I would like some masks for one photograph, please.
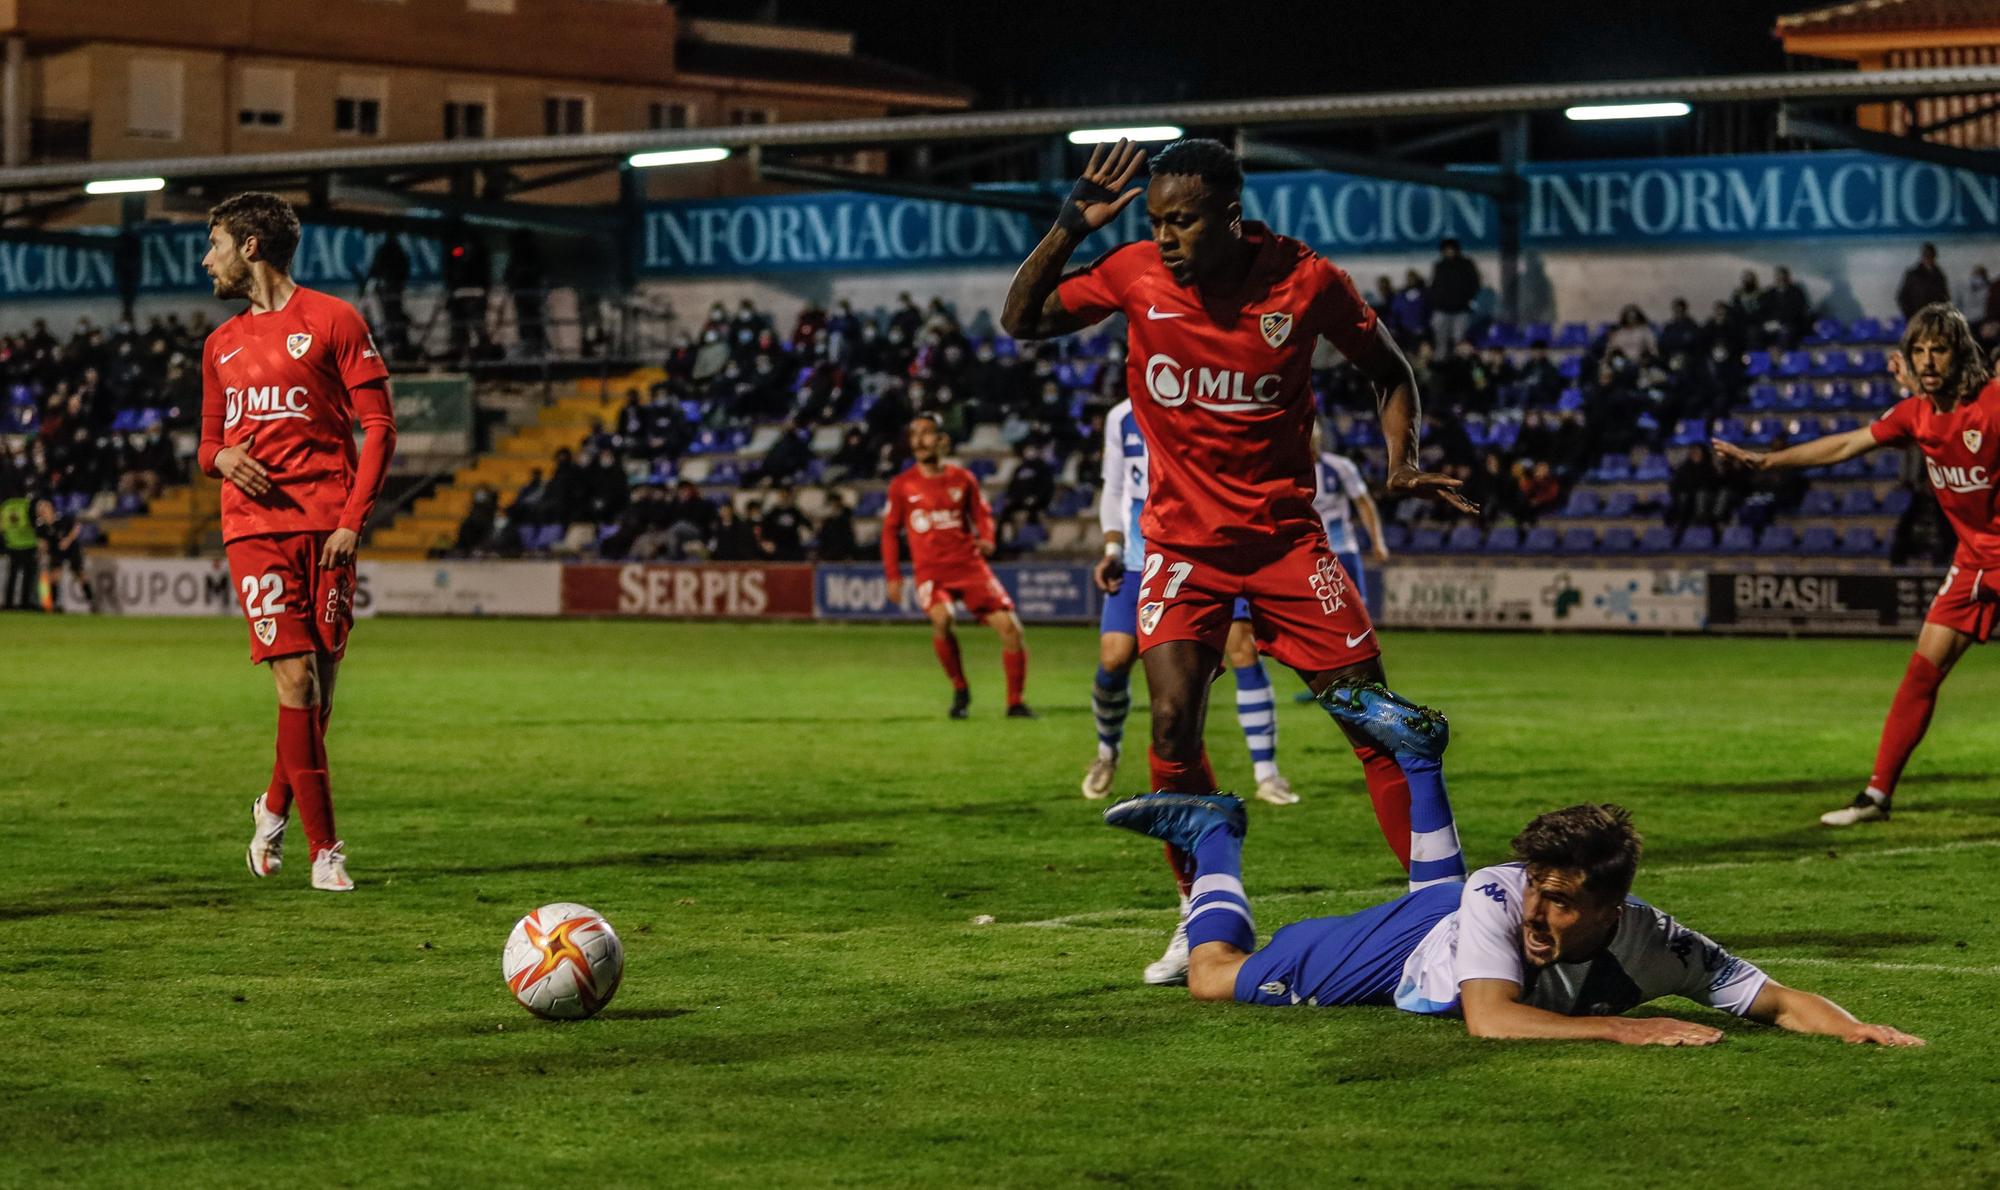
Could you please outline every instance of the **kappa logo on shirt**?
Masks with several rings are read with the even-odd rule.
[[[302,358],[312,345],[313,337],[310,333],[300,333],[288,334],[286,348],[291,357],[296,360]]]

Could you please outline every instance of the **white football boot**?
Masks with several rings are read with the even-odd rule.
[[[1886,821],[1891,817],[1888,803],[1865,791],[1856,796],[1850,804],[1820,816],[1820,823],[1830,826],[1843,827],[1866,822]]]
[[[1187,932],[1187,903],[1184,899],[1181,904],[1181,916],[1166,950],[1159,959],[1145,968],[1142,978],[1146,984],[1156,986],[1182,985],[1186,983],[1189,966],[1189,946]]]
[[[1294,792],[1285,777],[1275,773],[1270,777],[1258,783],[1255,795],[1259,800],[1275,805],[1291,805],[1300,802],[1300,796]]]
[[[1117,769],[1118,758],[1115,754],[1108,758],[1100,754],[1093,762],[1082,781],[1081,788],[1082,796],[1091,800],[1100,800],[1109,795],[1112,790]]]
[[[344,842],[336,841],[332,846],[320,852],[314,859],[312,873],[312,887],[323,891],[346,892],[353,891],[355,887],[345,868]]]
[[[259,877],[269,877],[281,868],[283,843],[288,820],[286,816],[271,813],[265,806],[265,794],[260,793],[253,802],[253,835],[246,852],[247,865],[252,874]]]

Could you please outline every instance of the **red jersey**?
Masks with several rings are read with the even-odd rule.
[[[936,476],[925,476],[920,466],[912,466],[895,476],[889,484],[883,519],[881,550],[885,570],[892,579],[899,576],[897,531],[907,530],[912,565],[918,579],[952,576],[975,564],[985,564],[980,545],[994,542],[994,519],[976,477],[960,466],[944,465]]]
[[[251,536],[362,528],[380,492],[396,435],[385,385],[388,372],[357,309],[343,300],[300,286],[281,309],[264,313],[243,311],[210,333],[204,347],[202,437],[198,460],[203,472],[217,477],[214,455],[224,447],[248,444],[252,457],[267,469],[273,488],[260,499],[225,481],[220,502],[224,541]],[[358,420],[367,437],[364,449],[357,452],[353,431]]]
[[[1151,240],[1121,246],[1060,283],[1057,295],[1070,313],[1095,320],[1122,311],[1128,321],[1128,388],[1134,415],[1149,446],[1150,488],[1140,527],[1146,540],[1189,550],[1293,538],[1324,532],[1315,508],[1315,463],[1309,437],[1315,413],[1309,373],[1316,340],[1324,336],[1349,359],[1365,355],[1375,338],[1377,319],[1344,272],[1300,242],[1246,221],[1243,234],[1257,249],[1251,269],[1233,293],[1206,295],[1174,281]]]
[[[1920,394],[1900,401],[1870,428],[1878,443],[1914,442],[1921,450],[1940,506],[1958,536],[1955,564],[1969,569],[2000,570],[2000,517],[1996,517],[1995,480],[2000,477],[2000,380],[1993,380],[1948,413],[1939,413],[1929,398]]]

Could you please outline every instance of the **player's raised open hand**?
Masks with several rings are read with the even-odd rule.
[[[235,484],[248,495],[259,497],[269,492],[272,486],[266,468],[250,455],[250,451],[254,446],[254,436],[239,446],[224,447],[215,454],[215,464],[222,479]]]
[[[1389,476],[1384,488],[1389,492],[1413,494],[1442,503],[1467,514],[1478,514],[1479,506],[1465,498],[1459,490],[1463,487],[1463,480],[1438,473],[1425,472],[1412,467],[1406,467]]]
[[[352,530],[344,528],[338,528],[329,534],[323,546],[320,564],[323,569],[349,565],[354,561],[359,541],[358,534]]]
[[[1857,1022],[1843,1036],[1843,1040],[1850,1044],[1870,1044],[1900,1047],[1920,1047],[1927,1044],[1925,1040],[1889,1026]]]
[[[1762,470],[1766,456],[1764,452],[1748,450],[1718,438],[1712,438],[1711,442],[1712,450],[1718,462],[1730,466],[1740,467],[1749,470]]]
[[[1146,160],[1146,152],[1122,137],[1113,145],[1100,144],[1094,148],[1081,177],[1066,200],[1057,220],[1058,224],[1082,238],[1109,224],[1142,190],[1131,185]]]

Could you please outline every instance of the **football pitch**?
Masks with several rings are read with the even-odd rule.
[[[0,1104],[0,1182],[9,1185],[1385,1185],[1389,1186],[1993,1184],[2000,1179],[2000,928],[1992,888],[2000,847],[1994,718],[2000,663],[1976,650],[1951,680],[1889,824],[1834,833],[1815,823],[1864,779],[1909,643],[1387,633],[1393,684],[1452,717],[1448,773],[1469,862],[1492,863],[1533,813],[1587,799],[1625,803],[1649,841],[1635,891],[1783,979],[1930,1040],[1926,1050],[1888,1051],[1778,1033],[1671,1000],[1649,1007],[1722,1025],[1729,1040],[1705,1051],[1473,1040],[1458,1022],[1363,1010],[1201,1005],[1137,979],[1173,927],[1173,891],[1154,843],[1104,827],[1076,787],[1094,744],[1088,700],[1096,637],[1085,629],[1030,628],[1032,723],[1002,719],[997,647],[982,629],[965,634],[974,718],[951,721],[923,628],[379,620],[358,626],[331,733],[334,791],[357,893],[310,892],[301,839],[273,880],[246,872],[247,804],[270,770],[273,699],[235,621],[0,619]],[[1402,889],[1343,739],[1281,676],[1280,761],[1305,802],[1284,809],[1251,803],[1245,872],[1261,935],[1299,917],[1355,911]],[[519,1010],[499,976],[501,943],[521,913],[558,899],[588,903],[620,930],[629,960],[622,990],[598,1019],[552,1025]],[[1208,742],[1225,786],[1251,786],[1225,676]],[[1135,712],[1121,792],[1143,786],[1145,718]]]

